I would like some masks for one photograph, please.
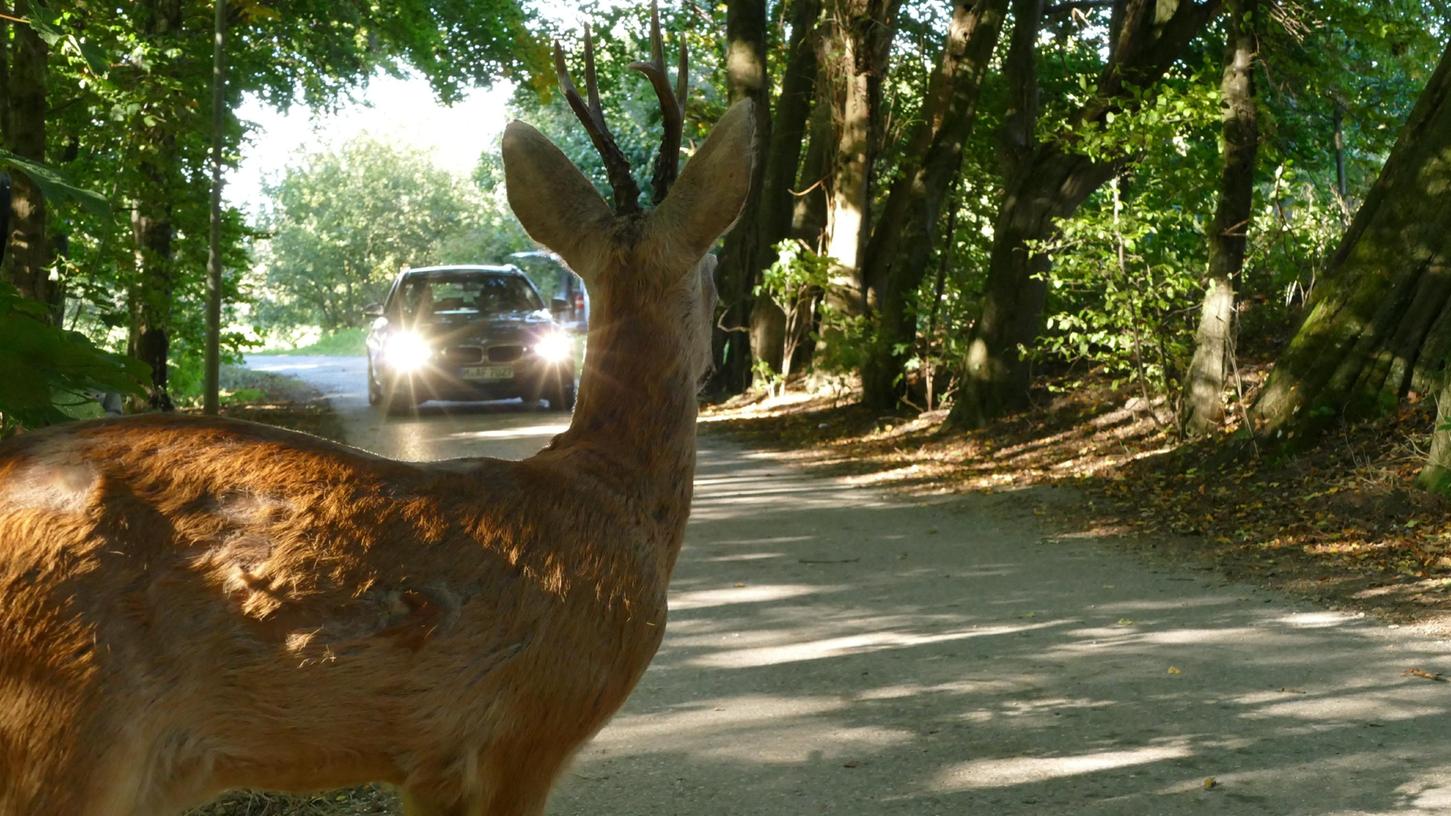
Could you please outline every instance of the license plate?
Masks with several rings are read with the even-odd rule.
[[[461,375],[465,379],[489,381],[507,380],[513,378],[513,366],[504,365],[502,366],[489,366],[467,367],[462,368]]]

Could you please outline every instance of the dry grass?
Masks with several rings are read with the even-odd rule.
[[[204,807],[189,811],[189,816],[393,816],[400,813],[397,799],[391,792],[377,786],[364,786],[345,790],[308,796],[286,796],[245,791],[232,793]]]

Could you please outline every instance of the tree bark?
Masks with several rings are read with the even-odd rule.
[[[1276,364],[1251,413],[1262,436],[1291,445],[1305,444],[1334,421],[1366,416],[1393,407],[1413,389],[1427,393],[1440,390],[1451,345],[1451,173],[1451,53],[1448,49],[1417,103],[1387,161],[1329,263],[1326,275],[1314,291],[1309,313]]]
[[[1255,163],[1259,143],[1254,79],[1253,75],[1257,49],[1258,0],[1229,0],[1225,64],[1222,81],[1222,151],[1217,210],[1209,228],[1207,281],[1193,357],[1187,373],[1181,428],[1190,436],[1206,435],[1219,427],[1224,417],[1223,397],[1233,343],[1235,300],[1233,281],[1242,271],[1246,251],[1248,227],[1251,219]]]
[[[174,181],[178,160],[177,136],[163,122],[153,126],[139,125],[137,141],[141,182],[132,217],[132,225],[139,280],[135,295],[139,301],[133,312],[137,318],[135,353],[151,370],[150,407],[162,410],[173,409],[168,383],[168,371],[173,292],[175,280],[173,250],[173,200],[177,186]],[[170,39],[177,34],[182,22],[182,8],[179,0],[148,0],[138,15],[144,35],[154,40]]]
[[[924,278],[936,240],[937,225],[945,192],[960,172],[963,145],[975,120],[976,102],[1007,11],[1008,0],[957,0],[941,60],[930,80],[921,122],[909,141],[903,173],[893,185],[871,241],[863,270],[866,281],[879,281],[876,331],[862,370],[864,403],[881,409],[894,407],[903,393],[903,376],[916,336],[916,316],[909,303]]]
[[[1451,379],[1448,378],[1439,395],[1437,412],[1431,446],[1426,463],[1416,480],[1416,484],[1423,489],[1447,497],[1451,497]]]
[[[824,253],[827,239],[828,199],[827,190],[835,145],[832,121],[832,102],[830,98],[830,83],[823,74],[816,83],[819,93],[808,122],[809,138],[797,177],[796,189],[792,191],[791,216],[789,236],[805,241],[819,253]]]
[[[225,52],[226,23],[225,0],[214,0],[214,45],[213,58],[211,174],[208,263],[206,293],[206,328],[204,374],[204,413],[215,416],[219,410],[219,381],[221,314],[223,275],[221,252],[221,214],[224,126],[227,112],[225,99],[226,75]]]
[[[790,7],[790,38],[772,125],[757,213],[757,232],[758,242],[754,280],[774,261],[774,246],[790,235],[794,202],[792,187],[797,178],[808,121],[813,106],[818,65],[816,42],[822,7],[821,0],[796,0]],[[768,298],[758,298],[751,311],[752,354],[776,372],[783,371],[786,338],[786,314]]]
[[[838,310],[855,316],[865,312],[865,293],[860,264],[869,222],[868,212],[871,195],[871,176],[876,144],[875,129],[880,121],[881,80],[884,75],[900,0],[831,0],[833,76],[839,87],[836,112],[837,138],[835,165],[831,181],[827,252],[838,264],[829,295]]]
[[[1042,328],[1049,257],[1030,252],[1030,246],[1053,236],[1056,221],[1072,214],[1083,201],[1117,172],[1119,162],[1100,162],[1072,151],[1072,145],[1056,139],[1036,144],[1031,138],[1033,117],[1014,115],[1008,116],[1008,132],[1017,136],[1004,141],[1010,167],[990,253],[989,272],[979,318],[971,333],[951,417],[959,425],[977,426],[1027,405],[1031,371],[1021,352],[1034,346]],[[1126,0],[1112,58],[1100,76],[1096,94],[1072,116],[1077,123],[1101,122],[1108,114],[1124,111],[1144,99],[1135,89],[1150,89],[1220,9],[1222,0]],[[1023,70],[1012,84],[1014,94],[1028,95],[1030,72]]]
[[[727,44],[726,67],[731,103],[747,98],[755,102],[756,127],[751,188],[741,216],[725,238],[717,274],[719,294],[725,311],[721,321],[728,329],[716,332],[718,366],[712,378],[713,391],[720,396],[741,393],[749,387],[752,377],[752,357],[749,331],[755,289],[761,268],[758,212],[763,178],[766,170],[765,148],[770,142],[771,121],[766,54],[766,5],[764,0],[731,0],[727,7]]]
[[[8,121],[6,126],[7,148],[19,156],[38,162],[45,162],[47,104],[46,93],[48,48],[30,25],[15,25],[9,56],[7,98]],[[47,237],[47,207],[39,187],[23,173],[17,172],[12,175],[6,278],[26,297],[43,302],[50,302],[49,281],[51,250]],[[17,0],[14,8],[15,16],[23,17],[30,13],[30,0]]]

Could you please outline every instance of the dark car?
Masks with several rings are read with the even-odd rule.
[[[557,254],[546,250],[532,250],[513,253],[508,256],[509,262],[521,268],[535,284],[547,292],[552,292],[551,309],[557,320],[582,334],[588,330],[589,308],[589,298],[583,282],[563,261]]]
[[[546,399],[553,410],[572,410],[575,400],[576,381],[573,337],[557,324],[532,282],[517,267],[469,265],[407,269],[396,278],[381,308],[370,310],[373,319],[367,338],[369,402],[395,411],[408,410],[427,400],[489,400],[519,397],[527,401]]]

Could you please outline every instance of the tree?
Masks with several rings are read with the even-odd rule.
[[[1254,78],[1259,0],[1228,0],[1226,50],[1221,92],[1223,106],[1221,164],[1218,205],[1208,231],[1209,256],[1206,287],[1192,361],[1187,374],[1181,424],[1186,433],[1200,436],[1216,428],[1223,419],[1223,394],[1233,346],[1235,307],[1234,279],[1243,271],[1252,205],[1256,155],[1259,143]]]
[[[750,326],[754,290],[760,278],[762,245],[760,233],[762,226],[754,215],[759,211],[766,168],[765,153],[771,139],[770,89],[768,79],[765,0],[732,0],[727,4],[726,71],[730,102],[748,98],[753,100],[756,119],[751,189],[744,208],[747,215],[739,219],[725,238],[717,271],[718,290],[725,308],[722,322],[731,327]],[[748,338],[740,329],[734,329],[724,339],[714,382],[722,393],[739,393],[748,386],[751,378],[752,357]]]
[[[470,214],[481,209],[459,180],[432,165],[423,153],[396,149],[363,137],[331,152],[311,156],[304,165],[289,170],[276,186],[268,191],[274,201],[266,223],[273,235],[265,255],[266,281],[276,300],[267,306],[269,319],[283,325],[317,324],[330,332],[356,323],[365,305],[379,300],[386,286],[402,265],[423,266],[440,262],[442,245],[471,230]]]
[[[860,270],[861,256],[868,233],[873,165],[880,139],[882,85],[901,0],[831,0],[828,4],[829,41],[823,44],[828,58],[822,60],[832,81],[836,135],[833,170],[830,182],[827,253],[838,267],[829,295],[841,310],[854,315],[865,312],[865,292]]]
[[[905,363],[916,338],[916,316],[909,302],[923,281],[937,237],[937,224],[947,190],[960,171],[963,145],[975,120],[976,104],[1008,8],[1008,0],[957,1],[939,62],[930,81],[919,122],[909,139],[904,161],[871,237],[863,265],[863,279],[879,289],[876,330],[862,373],[864,403],[880,408],[895,407],[902,392]]]
[[[46,82],[49,47],[36,25],[27,22],[13,24],[13,43],[0,50],[0,61],[6,64],[4,148],[16,156],[41,164],[45,163],[47,103]],[[51,249],[47,233],[47,214],[45,198],[37,181],[29,173],[21,172],[13,176],[9,218],[9,234],[2,238],[8,242],[6,277],[25,297],[48,303],[51,299],[49,280]],[[21,20],[45,10],[31,6],[30,0],[16,0],[13,12]]]
[[[1451,52],[1447,51],[1427,84],[1380,173],[1330,261],[1326,279],[1315,289],[1309,313],[1280,357],[1251,411],[1261,436],[1295,445],[1305,444],[1337,419],[1363,417],[1395,405],[1412,390],[1431,394],[1439,389],[1451,343],[1451,182]]]
[[[226,0],[214,0],[215,9],[211,125],[212,138],[211,153],[211,191],[209,213],[206,314],[205,361],[203,397],[205,414],[215,415],[219,408],[220,345],[223,268],[221,249],[222,231],[223,150],[225,138],[225,122],[228,112],[226,105],[226,65],[225,61],[226,21]]]
[[[1095,157],[1075,150],[1071,132],[1040,139],[1037,133],[1037,79],[1033,50],[1042,9],[1041,0],[1016,0],[1014,40],[1006,69],[1015,102],[1006,119],[1007,184],[995,227],[987,282],[979,318],[972,331],[951,416],[958,424],[979,425],[1027,403],[1031,369],[1021,350],[1032,347],[1042,330],[1046,272],[1051,259],[1032,248],[1053,235],[1055,222],[1073,213],[1094,190],[1114,176],[1125,157]],[[1111,27],[1111,52],[1091,97],[1073,112],[1069,121],[1078,128],[1099,126],[1121,112],[1139,106],[1188,45],[1220,10],[1221,0],[1127,0],[1115,4],[1115,22]]]

